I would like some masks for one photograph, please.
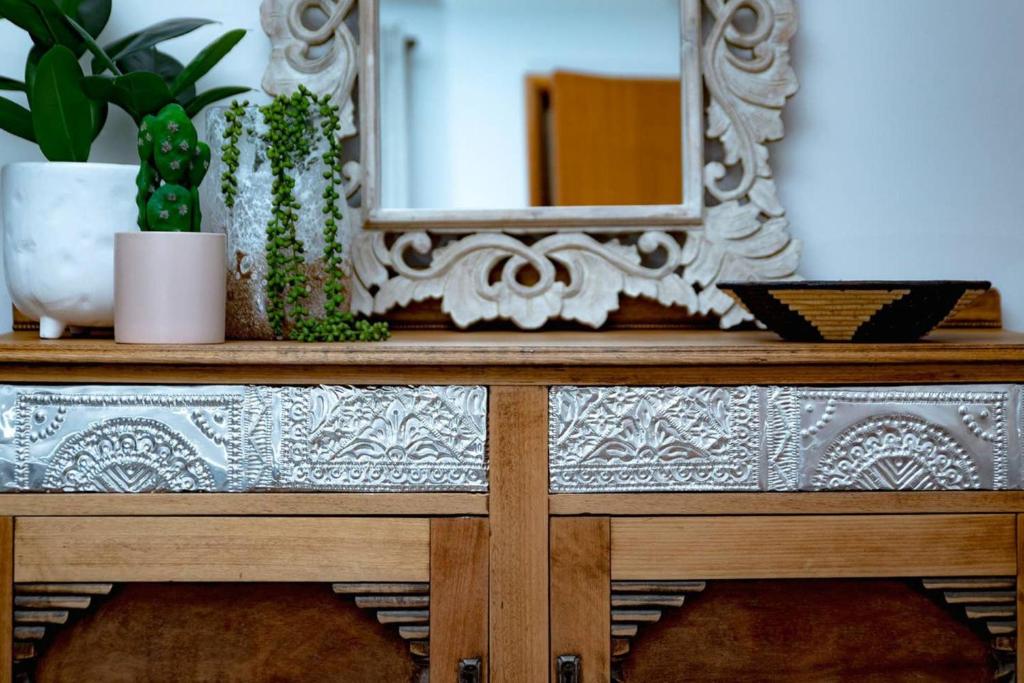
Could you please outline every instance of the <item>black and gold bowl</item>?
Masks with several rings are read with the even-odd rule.
[[[991,288],[991,283],[984,281],[788,281],[784,282],[723,282],[716,285],[741,304],[765,326],[788,341],[862,342],[906,342],[918,340]]]

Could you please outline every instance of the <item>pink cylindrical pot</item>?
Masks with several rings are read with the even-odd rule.
[[[115,340],[119,343],[158,344],[211,344],[224,342],[226,295],[226,240],[224,234],[172,232],[140,232],[136,233],[118,233],[115,237]]]

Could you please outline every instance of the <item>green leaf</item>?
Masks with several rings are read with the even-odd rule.
[[[12,134],[32,142],[36,141],[32,124],[32,116],[29,111],[20,105],[5,98],[0,98],[0,128]]]
[[[169,86],[183,69],[183,65],[175,58],[154,48],[134,52],[117,61],[118,67],[125,73],[144,71],[155,73],[160,76]],[[191,87],[183,93],[189,100],[195,97],[195,88]]]
[[[186,112],[190,118],[193,118],[201,112],[205,107],[218,101],[224,99],[248,92],[252,89],[251,88],[238,86],[224,86],[205,91],[190,101],[185,106]]]
[[[114,78],[114,103],[120,106],[133,116],[137,124],[146,115],[155,113],[174,100],[166,83],[158,75],[147,72],[135,72]]]
[[[189,18],[162,21],[136,32],[130,34],[106,46],[106,50],[116,61],[129,54],[152,47],[161,42],[187,34],[201,27],[215,22],[207,19]],[[97,65],[93,64],[95,73]]]
[[[117,67],[109,56],[96,42],[94,38],[79,24],[68,16],[63,16],[64,20],[79,36],[88,50],[98,59],[105,69],[108,69],[116,75],[120,76],[121,72]],[[34,0],[33,1],[40,2],[45,0]]]
[[[197,82],[201,77],[207,73],[246,35],[245,29],[236,29],[226,33],[202,50],[185,68],[174,81],[171,86],[172,94],[176,95]]]
[[[35,43],[49,46],[54,44],[55,40],[36,8],[27,0],[0,0],[0,15],[29,33]]]
[[[110,17],[112,6],[111,0],[64,0],[62,5],[69,16],[75,17],[93,38],[97,38],[106,26]],[[70,11],[69,5],[74,4],[74,11]]]
[[[59,5],[53,0],[28,0],[30,4],[34,6],[39,16],[53,38],[54,43],[68,47],[78,58],[84,52],[85,46],[68,22],[73,23],[71,19]]]
[[[39,62],[47,49],[39,45],[35,45],[29,52],[26,60],[25,75],[26,92],[31,106],[31,96],[38,67]]]
[[[50,161],[87,161],[91,145],[93,129],[93,120],[90,102],[79,86],[83,73],[73,52],[65,46],[56,46],[47,51],[40,61],[32,93],[32,108],[31,113],[33,130],[42,152]]]
[[[113,101],[115,88],[114,84],[115,78],[111,76],[102,75],[104,76],[86,76],[80,82],[80,86],[83,91],[89,98],[100,101]]]
[[[99,136],[106,123],[109,108],[107,102],[103,102],[91,101],[92,123],[93,132],[92,137],[93,142]]]
[[[0,76],[0,90],[7,91],[18,91],[23,92],[27,89],[25,83],[8,77]]]

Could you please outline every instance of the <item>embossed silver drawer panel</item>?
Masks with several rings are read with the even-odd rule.
[[[555,492],[688,491],[949,490],[1021,488],[1021,445],[1024,441],[1024,411],[1020,387],[1008,385],[868,388],[864,389],[780,387],[553,387],[550,393],[550,489]]]
[[[189,491],[449,491],[478,492],[487,490],[486,434],[488,397],[484,387],[289,387],[233,386],[172,387],[162,386],[44,386],[0,385],[0,491],[184,492]]]

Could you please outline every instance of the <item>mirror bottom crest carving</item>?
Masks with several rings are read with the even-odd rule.
[[[646,297],[666,307],[681,307],[692,315],[715,315],[724,329],[752,319],[749,313],[714,285],[720,280],[782,280],[794,277],[799,261],[800,245],[788,235],[788,222],[780,217],[761,223],[758,206],[734,201],[709,209],[703,229],[677,233],[649,231],[607,236],[577,232],[560,232],[536,238],[499,232],[478,233],[444,242],[427,232],[405,233],[390,243],[385,232],[363,231],[356,235],[353,246],[353,309],[361,314],[376,315],[430,299],[440,299],[442,309],[460,329],[492,320],[510,320],[522,329],[538,329],[553,320],[566,320],[599,329],[620,306],[620,297]]]

